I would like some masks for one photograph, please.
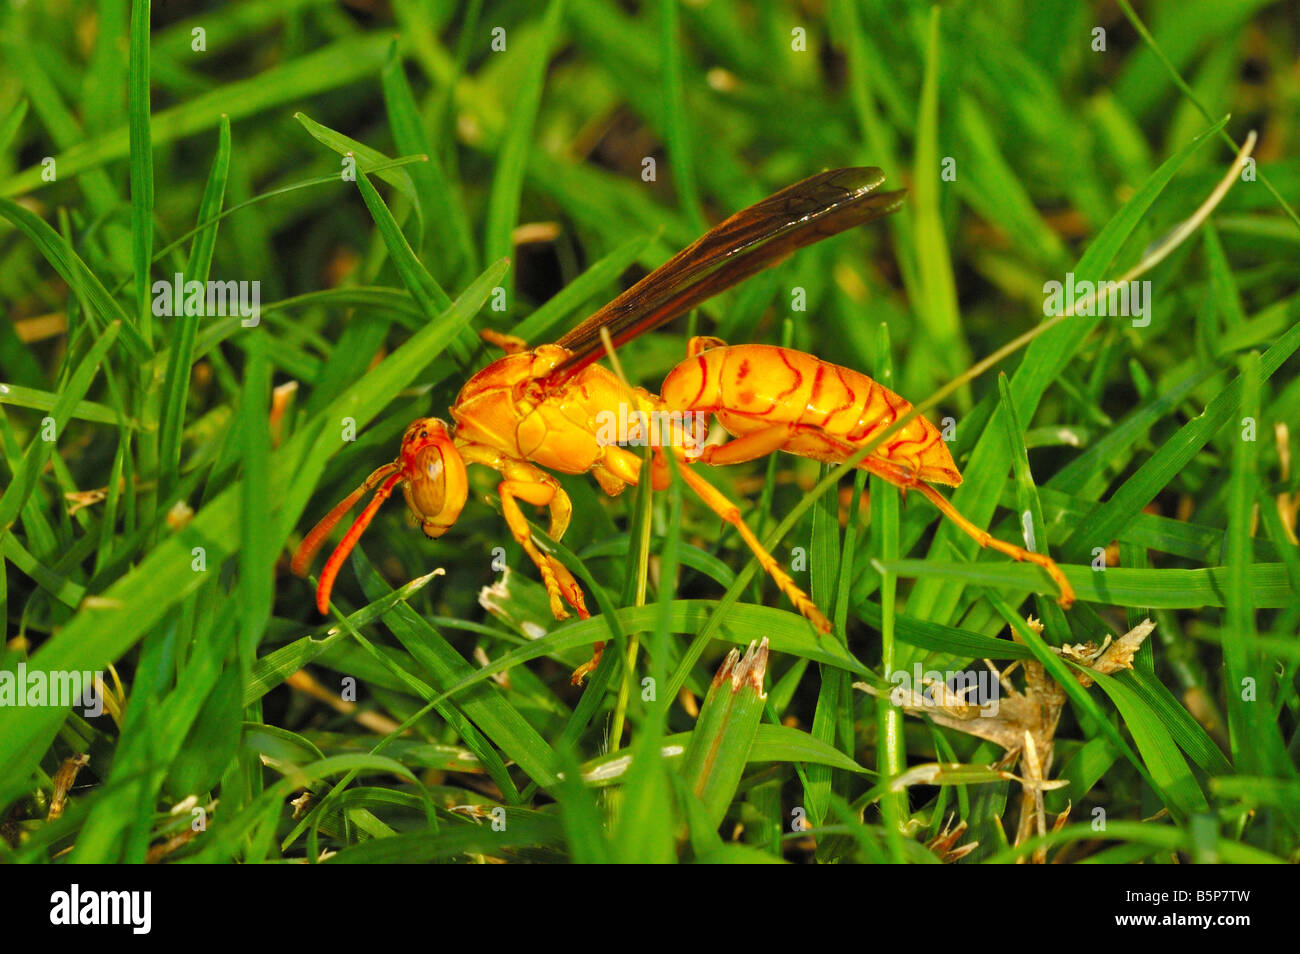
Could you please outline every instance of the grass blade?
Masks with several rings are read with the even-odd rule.
[[[165,500],[177,483],[181,452],[181,440],[188,402],[189,384],[200,315],[177,315],[163,388],[159,458],[160,496]],[[223,118],[220,128],[217,153],[214,158],[198,213],[199,223],[217,219],[220,214],[228,176],[231,151],[230,127],[228,118]],[[216,239],[216,226],[196,233],[185,274],[187,281],[207,283]]]
[[[152,145],[150,130],[150,72],[149,68],[150,0],[132,0],[130,35],[129,110],[129,154],[133,264],[139,329],[146,345],[152,346],[152,315],[150,289],[150,264],[152,260],[154,193]]]
[[[502,142],[489,198],[485,241],[486,257],[490,260],[510,255],[513,251],[513,232],[518,222],[523,183],[534,126],[542,95],[546,69],[554,47],[564,7],[564,0],[550,0],[540,29],[527,53],[529,68],[517,93],[512,110],[512,121]]]
[[[763,688],[768,656],[767,643],[765,639],[757,648],[752,641],[743,658],[737,649],[731,650],[713,679],[685,753],[681,773],[690,791],[700,799],[712,828],[717,829],[731,804],[750,753],[761,718],[766,694]]]

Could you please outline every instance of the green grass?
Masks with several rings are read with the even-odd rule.
[[[59,706],[0,706],[0,860],[139,863],[182,832],[167,861],[941,861],[930,839],[964,821],[965,865],[1029,857],[1091,863],[1300,861],[1300,551],[1295,542],[1300,463],[1300,174],[1294,26],[1281,3],[1025,4],[826,3],[823,20],[788,2],[397,0],[366,14],[323,0],[172,6],[60,0],[0,10],[0,620],[0,671],[114,671],[124,690],[98,719]],[[656,390],[694,333],[789,345],[874,375],[943,427],[964,480],[949,496],[976,524],[1060,561],[1080,600],[1064,612],[1040,569],[980,550],[918,495],[790,455],[708,472],[837,625],[820,639],[763,576],[741,541],[680,485],[608,499],[590,477],[561,477],[576,513],[555,552],[583,584],[593,619],[554,622],[535,571],[501,520],[494,475],[472,469],[470,499],[455,529],[429,541],[389,502],[339,577],[330,621],[315,613],[313,584],[288,573],[288,557],[308,527],[395,451],[410,419],[445,415],[461,384],[492,357],[475,332],[492,327],[543,344],[562,333],[725,215],[822,168],[874,164],[910,196],[899,214],[811,247],[619,352],[629,383]],[[1045,672],[1064,695],[1044,800],[1050,832],[1015,845],[1024,760],[948,723],[909,716],[854,684],[888,690],[893,671],[982,669],[984,660]],[[1044,281],[1114,279],[1137,268],[1151,284],[1151,323],[1084,315],[1044,319]],[[175,276],[261,282],[261,321],[154,314],[152,284]],[[1157,628],[1127,668],[1082,685],[1056,647],[1116,637],[1149,617]],[[765,694],[710,683],[729,652],[766,636]],[[1163,243],[1217,187],[1253,129],[1253,162],[1204,221],[1169,249]],[[61,818],[47,819],[60,765],[88,754]],[[584,690],[567,680],[598,639],[609,647]]]

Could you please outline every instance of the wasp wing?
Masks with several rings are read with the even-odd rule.
[[[876,167],[852,167],[825,171],[790,186],[729,217],[578,325],[556,343],[574,353],[547,376],[549,384],[557,384],[598,359],[604,351],[600,331],[607,328],[615,347],[665,323],[807,245],[898,210],[905,192],[877,192],[886,177]]]

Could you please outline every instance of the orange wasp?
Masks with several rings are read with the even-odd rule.
[[[314,526],[295,554],[290,568],[301,576],[330,531],[367,491],[377,491],[326,562],[317,587],[317,608],[325,614],[337,572],[383,502],[401,485],[412,514],[429,537],[439,537],[456,522],[468,495],[467,463],[495,469],[503,515],[513,536],[540,571],[556,619],[567,619],[566,602],[582,618],[589,618],[580,586],[562,563],[536,546],[519,502],[549,508],[551,540],[561,540],[573,512],[567,495],[548,469],[569,474],[591,473],[611,497],[640,480],[641,456],[605,438],[602,422],[622,408],[635,423],[627,443],[646,443],[645,422],[694,415],[716,418],[735,439],[709,447],[686,427],[670,445],[683,480],[723,520],[733,525],[783,593],[823,633],[832,625],[743,522],[737,507],[690,466],[695,459],[709,465],[739,464],[780,450],[829,463],[841,463],[912,407],[909,402],[860,373],[795,350],[765,345],[728,346],[716,338],[696,337],[688,345],[688,358],[667,375],[660,395],[627,386],[596,361],[603,352],[602,329],[617,346],[668,321],[802,247],[899,209],[904,192],[878,192],[885,178],[878,168],[846,168],[821,173],[790,186],[725,220],[554,343],[529,349],[521,339],[485,330],[481,336],[507,352],[467,381],[450,410],[453,426],[437,418],[419,418],[406,429],[398,459],[379,468]],[[1059,588],[1059,602],[1068,608],[1075,594],[1052,559],[997,539],[964,518],[929,482],[957,486],[962,479],[936,427],[917,416],[858,465],[905,490],[916,489],[982,545],[1045,568]],[[663,445],[652,438],[651,486],[663,490],[670,478]],[[593,659],[573,673],[577,683],[595,666],[603,644],[597,642]]]

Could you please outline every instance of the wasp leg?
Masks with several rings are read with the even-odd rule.
[[[998,539],[972,523],[954,507],[948,499],[924,482],[916,481],[908,488],[917,490],[930,501],[947,517],[981,546],[993,549],[1021,562],[1030,562],[1044,569],[1059,588],[1058,603],[1064,609],[1070,608],[1075,600],[1074,590],[1057,563],[1050,556],[1034,552]]]
[[[550,608],[556,619],[563,620],[569,615],[564,608],[565,601],[584,619],[590,617],[579,584],[558,559],[541,551],[534,543],[525,517],[518,505],[517,500],[548,507],[550,519],[548,535],[558,542],[567,530],[572,514],[572,504],[567,494],[552,475],[527,462],[508,457],[489,447],[466,443],[458,448],[466,464],[473,463],[489,467],[504,477],[498,487],[504,516],[514,538],[538,568],[550,599]]]
[[[773,425],[740,437],[735,438],[721,445],[710,445],[703,448],[697,460],[709,466],[723,466],[740,463],[764,457],[783,449],[786,443],[798,432],[797,425]]]
[[[1056,584],[1059,590],[1057,601],[1062,608],[1069,609],[1076,599],[1074,590],[1057,563],[1048,555],[1034,552],[1001,540],[975,525],[967,518],[942,494],[910,472],[869,457],[862,462],[863,467],[905,490],[914,489],[920,493],[961,530],[975,540],[981,547],[994,549],[1020,562],[1030,562],[1042,568]]]
[[[712,336],[695,336],[688,341],[687,350],[687,355],[688,359],[696,357],[705,351],[710,350],[715,348],[726,347],[726,343],[722,339]]]
[[[492,448],[483,445],[467,443],[457,446],[462,458],[468,464],[473,463],[488,467],[507,479],[523,480],[524,482],[545,484],[553,492],[549,499],[537,505],[547,505],[550,519],[548,534],[555,541],[559,542],[567,531],[572,515],[572,507],[570,499],[557,480],[549,473],[527,462],[506,456]]]
[[[738,507],[716,488],[693,470],[679,449],[674,449],[679,472],[686,483],[719,517],[736,528],[763,568],[800,613],[808,619],[823,633],[829,633],[833,626],[810,598],[792,579],[752,532],[742,518]],[[656,448],[656,455],[662,455],[662,448]]]
[[[1057,602],[1064,609],[1070,609],[1076,598],[1074,590],[1058,564],[1048,555],[1034,552],[999,539],[972,523],[942,494],[919,478],[911,471],[869,456],[859,465],[905,490],[916,489],[940,511],[983,548],[990,548],[1021,562],[1029,562],[1042,568],[1057,585],[1059,592]]]
[[[591,616],[585,604],[585,599],[580,585],[566,566],[551,554],[545,554],[546,558],[559,584],[561,593],[564,598],[575,611],[580,619],[587,619]]]
[[[607,496],[615,497],[621,495],[628,483],[616,473],[612,471],[602,461],[598,461],[591,469],[591,473]]]
[[[548,556],[542,553],[533,542],[530,529],[517,501],[521,499],[537,506],[549,505],[555,495],[555,488],[541,482],[524,479],[505,479],[498,486],[503,514],[515,540],[520,544],[539,570],[550,598],[550,608],[556,620],[568,619],[569,614],[564,608],[564,593]]]
[[[490,329],[482,329],[479,333],[480,338],[487,343],[495,346],[504,351],[507,355],[519,353],[528,350],[528,346],[522,338]]]
[[[598,641],[593,644],[593,652],[591,658],[573,670],[570,679],[572,685],[581,685],[598,666],[601,661],[605,645],[605,641]]]

